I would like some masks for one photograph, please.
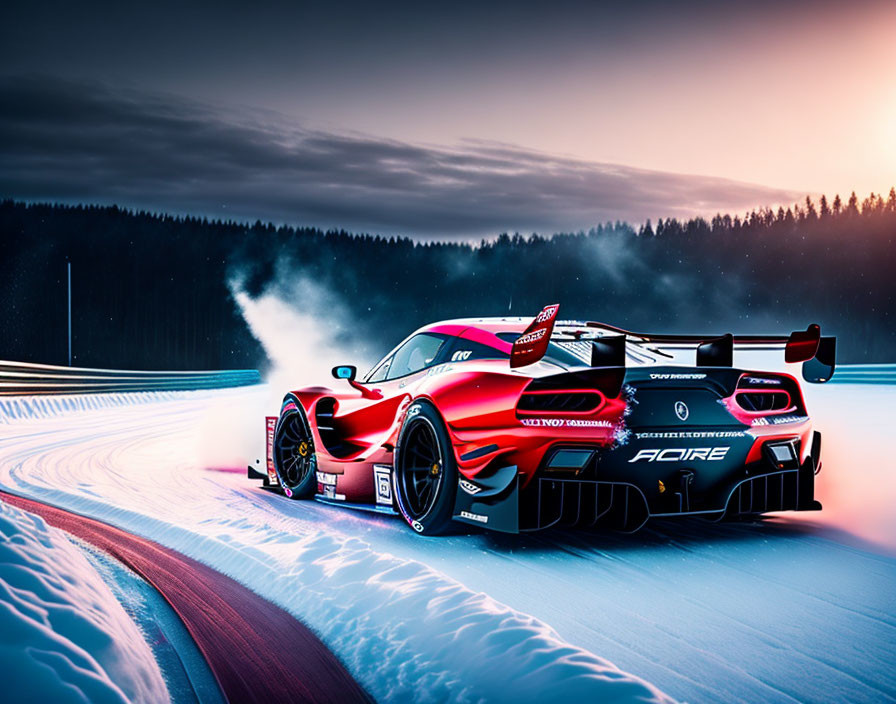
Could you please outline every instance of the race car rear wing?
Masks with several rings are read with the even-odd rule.
[[[626,341],[646,343],[663,348],[694,348],[696,353],[695,366],[733,367],[734,346],[756,351],[784,349],[785,363],[802,363],[802,377],[812,383],[824,383],[831,379],[835,370],[836,338],[831,336],[822,337],[819,324],[811,324],[805,331],[794,331],[787,336],[777,335],[734,335],[729,333],[721,336],[639,333],[596,322],[586,322],[584,326],[614,333],[590,339],[592,345],[590,367],[626,367]],[[547,351],[559,309],[559,303],[544,307],[512,346],[510,361],[511,369],[535,363],[541,359]],[[581,339],[579,329],[571,333],[575,339]]]
[[[794,331],[789,336],[767,335],[737,335],[727,334],[720,337],[697,335],[658,334],[633,332],[601,323],[589,322],[585,325],[618,333],[618,339],[644,342],[667,348],[696,348],[696,366],[732,366],[734,346],[757,351],[784,349],[785,363],[803,363],[802,375],[805,380],[815,384],[829,381],[835,370],[836,338],[832,336],[822,337],[818,324],[809,325],[805,331]],[[594,351],[591,362],[595,361]]]

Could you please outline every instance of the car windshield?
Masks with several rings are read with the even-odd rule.
[[[371,383],[395,379],[421,370],[433,365],[439,357],[447,339],[444,335],[422,333],[413,336],[394,349],[369,372],[363,383]]]

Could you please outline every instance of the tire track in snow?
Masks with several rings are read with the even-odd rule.
[[[137,534],[141,533],[203,561],[249,585],[308,622],[376,698],[393,701],[499,701],[509,697],[521,701],[607,700],[653,702],[671,701],[658,690],[587,651],[564,643],[548,626],[417,562],[379,551],[350,534],[331,531],[308,504],[289,507],[306,518],[250,509],[257,492],[242,484],[238,491],[226,482],[232,475],[209,473],[189,461],[189,440],[203,409],[195,405],[171,403],[138,412],[98,412],[93,416],[40,424],[49,434],[39,438],[23,423],[24,434],[0,442],[0,453],[8,487],[118,524]]]

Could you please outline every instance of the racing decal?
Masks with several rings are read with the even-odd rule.
[[[518,338],[516,342],[521,345],[529,344],[537,341],[543,338],[546,333],[546,329],[542,328],[521,336]]]
[[[547,350],[550,337],[559,308],[559,304],[554,304],[545,307],[536,317],[523,333],[512,345],[511,351],[510,368],[516,368],[537,362],[543,357]]]
[[[465,479],[459,479],[459,485],[463,490],[469,494],[474,495],[478,493],[482,490],[479,486]]]
[[[535,323],[538,324],[548,321],[555,317],[557,312],[559,308],[559,304],[555,304],[553,305],[547,306],[536,316]]]
[[[745,432],[741,431],[665,431],[661,432],[635,432],[634,434],[636,439],[679,439],[724,438],[739,438],[745,436]]]
[[[699,460],[708,461],[719,461],[724,459],[730,449],[728,446],[709,448],[676,448],[654,449],[642,449],[631,459],[627,461],[631,463],[642,461],[652,462],[657,461],[675,462]]]
[[[707,375],[704,373],[655,373],[650,374],[650,380],[693,380],[704,379]]]
[[[746,376],[741,380],[747,383],[752,384],[779,385],[783,382],[780,379],[748,376]]]
[[[346,497],[344,494],[337,494],[336,489],[337,475],[323,472],[316,472],[316,477],[318,484],[318,494],[326,498],[344,501]]]
[[[383,465],[375,464],[374,469],[376,497],[377,505],[384,505],[391,506],[393,501],[392,496],[392,481],[391,479],[392,467],[388,465]]]
[[[572,419],[554,418],[524,418],[520,419],[520,423],[525,426],[536,427],[596,427],[611,428],[615,426],[612,422],[604,420],[578,419]]]
[[[480,514],[476,514],[468,511],[461,511],[460,517],[482,523],[488,523],[488,516]]]
[[[325,485],[321,494],[323,497],[339,501],[345,501],[346,498],[344,494],[340,494],[336,493],[336,489],[335,485]]]
[[[685,402],[681,401],[676,401],[674,405],[674,411],[676,415],[682,422],[686,421],[689,416],[689,411],[688,407]]]
[[[756,418],[751,421],[751,426],[759,426],[776,425],[805,422],[809,420],[809,416],[798,416],[791,415],[787,416],[782,416],[762,417]]]
[[[279,482],[273,460],[273,445],[276,426],[278,418],[274,416],[266,416],[266,466],[269,485],[274,486],[279,486]]]
[[[454,352],[451,358],[451,362],[463,361],[467,360],[472,354],[472,350],[459,350]]]

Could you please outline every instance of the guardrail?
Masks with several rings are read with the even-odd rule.
[[[861,365],[848,365],[838,366],[830,383],[886,384],[896,384],[896,364],[863,364]]]
[[[173,391],[230,388],[258,384],[261,380],[258,370],[186,371],[181,372],[92,369],[4,361],[0,361],[0,396],[8,396],[62,394],[85,394],[153,391]]]
[[[93,369],[4,361],[0,361],[0,396],[23,395],[113,393],[144,391],[172,391],[227,388],[254,385],[262,382],[258,370],[185,371],[179,372]],[[896,364],[874,365],[839,365],[830,383],[896,384]]]

